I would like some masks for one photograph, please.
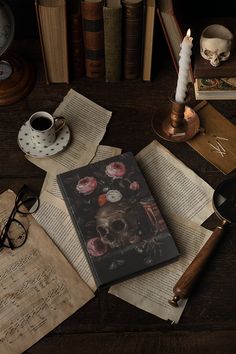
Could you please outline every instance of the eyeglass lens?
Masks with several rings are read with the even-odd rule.
[[[11,213],[9,218],[6,222],[1,232],[0,238],[1,243],[0,244],[3,248],[3,246],[11,248],[17,248],[23,245],[27,239],[28,225],[28,219],[26,216],[27,214],[31,214],[37,210],[39,206],[39,200],[37,196],[30,190],[24,185],[16,196],[15,205]]]

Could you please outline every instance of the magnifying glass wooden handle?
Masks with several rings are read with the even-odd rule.
[[[229,223],[225,219],[221,225],[221,226],[216,227],[212,234],[191,263],[178,281],[175,285],[173,289],[174,295],[173,299],[168,301],[173,307],[178,307],[178,302],[180,299],[184,299],[188,297],[197,280],[207,261],[209,257],[212,253],[222,236],[224,232],[225,225]]]

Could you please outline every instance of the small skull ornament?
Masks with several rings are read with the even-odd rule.
[[[207,26],[202,32],[200,40],[200,52],[202,57],[210,62],[211,65],[215,67],[219,66],[222,61],[226,61],[230,56],[232,49],[233,39],[233,35],[230,30],[223,26],[218,24],[212,24],[214,25]]]

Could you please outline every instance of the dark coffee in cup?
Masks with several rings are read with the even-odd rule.
[[[49,129],[52,125],[52,121],[46,117],[40,116],[36,117],[31,123],[32,128],[36,129],[34,130],[43,131]]]
[[[29,119],[29,125],[31,132],[31,139],[34,144],[38,146],[47,147],[51,145],[55,142],[57,135],[58,132],[62,130],[65,125],[66,121],[64,117],[54,117],[50,114],[47,112],[43,111],[39,111],[34,113],[33,113]]]

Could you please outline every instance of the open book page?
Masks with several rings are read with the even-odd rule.
[[[65,151],[50,157],[40,159],[26,156],[27,159],[42,169],[55,175],[87,164],[91,161],[95,154],[98,146],[104,135],[112,113],[83,96],[72,89],[69,90],[69,91],[53,114],[55,116],[61,116],[65,117],[72,134],[71,143]]]
[[[153,314],[165,320],[170,320],[175,323],[178,323],[187,301],[187,299],[179,301],[179,307],[177,308],[172,307],[167,301],[173,297],[173,287],[200,249],[203,243],[208,239],[212,232],[190,221],[177,216],[172,216],[170,221],[168,219],[168,226],[174,238],[181,255],[179,259],[173,263],[131,279],[111,287],[109,293],[115,295],[137,307]]]
[[[163,215],[167,220],[168,214],[178,214],[199,224],[201,224],[214,212],[212,204],[213,188],[210,186],[194,172],[178,159],[157,141],[155,140],[147,146],[135,156],[158,204]]]
[[[203,221],[213,213],[212,201],[213,189],[190,169],[179,160],[157,141],[154,141],[147,146],[136,156],[137,160],[157,202],[170,230],[174,237],[181,256],[177,262],[142,276],[114,286],[110,290],[111,293],[135,305],[164,319],[169,319],[177,323],[183,311],[186,301],[182,301],[179,308],[173,308],[168,304],[167,300],[171,298],[173,294],[172,288],[187,267],[198,252],[205,237],[209,237],[211,232],[199,226]],[[196,222],[191,224],[190,220]]]
[[[72,222],[64,201],[54,196],[46,191],[40,194],[40,207],[38,211],[34,213],[34,217],[47,233],[77,272],[85,283],[94,291],[96,290],[96,284],[91,272],[90,267],[85,256],[76,231]]]
[[[20,248],[13,250],[5,248],[1,250],[0,265],[1,269],[0,278],[1,289],[0,296],[0,354],[19,354],[23,352],[44,336],[86,303],[93,298],[94,294],[82,280],[44,231],[31,215],[25,216],[17,216],[18,220],[29,225],[27,242]],[[9,215],[14,205],[15,195],[12,191],[7,191],[0,195],[0,215],[1,227]]]
[[[121,154],[122,149],[118,148],[109,146],[102,145],[99,145],[97,149],[96,153],[94,157],[91,161],[91,163],[97,162],[101,160]],[[63,199],[61,192],[57,183],[56,176],[51,174],[52,173],[47,173],[42,187],[41,192],[46,191],[61,199]]]

